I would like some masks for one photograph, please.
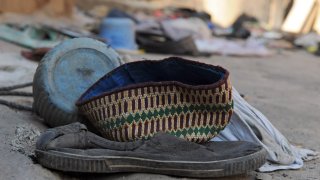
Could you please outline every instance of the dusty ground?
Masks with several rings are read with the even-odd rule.
[[[277,128],[294,144],[313,149],[320,150],[320,141],[318,128],[320,127],[320,95],[318,94],[320,90],[320,58],[314,56],[302,51],[293,52],[285,51],[279,53],[275,56],[263,58],[242,58],[215,56],[208,58],[200,58],[188,57],[188,58],[223,66],[230,70],[233,84],[241,93],[245,94],[249,102],[264,113]],[[21,136],[25,131],[32,130],[33,136],[46,129],[40,118],[28,112],[18,111],[9,108],[5,106],[0,105],[0,154],[0,179],[88,179],[93,177],[89,175],[82,176],[76,175],[66,175],[48,170],[33,162],[32,159],[32,150],[33,146],[22,141],[27,141],[25,137]],[[21,48],[0,41],[0,86],[31,81],[37,64],[24,59],[19,55]],[[232,179],[254,179],[257,175],[263,179],[320,179],[320,160],[308,162],[302,169],[298,170],[281,171],[265,174],[260,174],[252,173],[246,176],[235,177]],[[160,175],[140,174],[116,174],[109,176],[102,175],[94,177],[100,179],[168,179],[173,177]],[[6,99],[22,103],[28,105],[32,105],[32,98],[6,98]],[[142,55],[141,58],[152,59],[160,59],[166,56],[160,55]],[[31,88],[25,89],[31,92]],[[18,65],[17,69],[13,64]],[[5,97],[0,97],[0,99],[5,99]],[[30,142],[34,141],[31,137]]]

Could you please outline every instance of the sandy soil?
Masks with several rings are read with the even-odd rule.
[[[201,58],[187,57],[187,58],[223,66],[230,70],[233,84],[247,99],[251,104],[263,112],[270,120],[293,144],[317,150],[320,150],[320,141],[318,128],[320,127],[320,103],[320,97],[319,93],[320,89],[320,58],[314,56],[302,51],[288,52],[290,51],[280,51],[276,56],[261,58],[243,58],[216,56],[205,58]],[[17,111],[4,106],[0,105],[0,155],[0,179],[88,179],[94,177],[98,179],[166,179],[175,178],[162,175],[140,174],[125,174],[101,175],[97,176],[87,175],[64,174],[43,168],[33,160],[33,144],[38,134],[47,128],[39,117],[29,112]],[[24,59],[20,55],[21,48],[0,41],[0,86],[3,86],[31,81],[37,64]],[[301,170],[294,170],[280,171],[264,174],[251,173],[248,175],[235,177],[232,179],[320,179],[320,160],[309,161]],[[33,98],[20,98],[0,97],[0,98],[31,105]],[[133,59],[160,59],[168,56],[147,54],[137,57]],[[31,88],[26,88],[26,90],[31,92]]]

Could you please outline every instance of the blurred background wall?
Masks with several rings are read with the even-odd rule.
[[[75,6],[79,7],[80,9],[87,10],[95,8],[100,8],[101,11],[107,11],[113,7],[120,8],[127,11],[136,11],[140,9],[147,10],[153,10],[169,6],[176,7],[183,7],[192,8],[199,11],[200,10],[207,11],[211,16],[214,23],[223,27],[229,27],[242,13],[257,18],[259,22],[263,24],[269,29],[283,30],[284,31],[294,33],[305,33],[314,30],[319,33],[320,31],[320,13],[319,8],[320,0],[26,0],[0,0],[0,12],[9,12],[30,14],[36,11],[43,10],[50,16],[71,16]]]
[[[155,9],[169,6],[193,8],[193,9],[206,11],[211,14],[213,21],[218,24],[224,27],[230,26],[235,20],[240,15],[244,13],[251,16],[255,17],[261,22],[269,25],[275,28],[280,28],[285,14],[285,7],[293,0],[119,0],[77,0],[77,4],[81,7],[85,9],[92,8],[97,5],[108,4],[114,6],[128,6],[136,8],[147,9]]]

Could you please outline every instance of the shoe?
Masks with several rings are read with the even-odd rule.
[[[259,145],[253,143],[241,141],[217,142],[208,142],[204,144],[199,144],[187,141],[169,134],[159,133],[148,140],[141,140],[130,142],[117,142],[108,140],[98,136],[88,131],[85,126],[79,123],[72,124],[48,130],[42,134],[37,142],[37,146],[35,151],[38,162],[42,165],[48,168],[68,172],[97,173],[136,172],[153,173],[196,178],[207,178],[228,176],[242,174],[257,169],[266,162],[266,151]]]

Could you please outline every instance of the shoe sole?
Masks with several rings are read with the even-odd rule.
[[[137,157],[115,156],[87,156],[74,154],[51,150],[49,151],[36,150],[35,152],[39,163],[48,168],[69,172],[96,173],[105,173],[128,172],[139,172],[163,174],[170,175],[188,177],[207,178],[228,176],[242,174],[255,170],[262,166],[266,161],[266,155],[267,153],[265,149],[261,148],[260,150],[248,155],[236,158],[222,160],[202,162],[192,161],[177,161],[157,160]]]

